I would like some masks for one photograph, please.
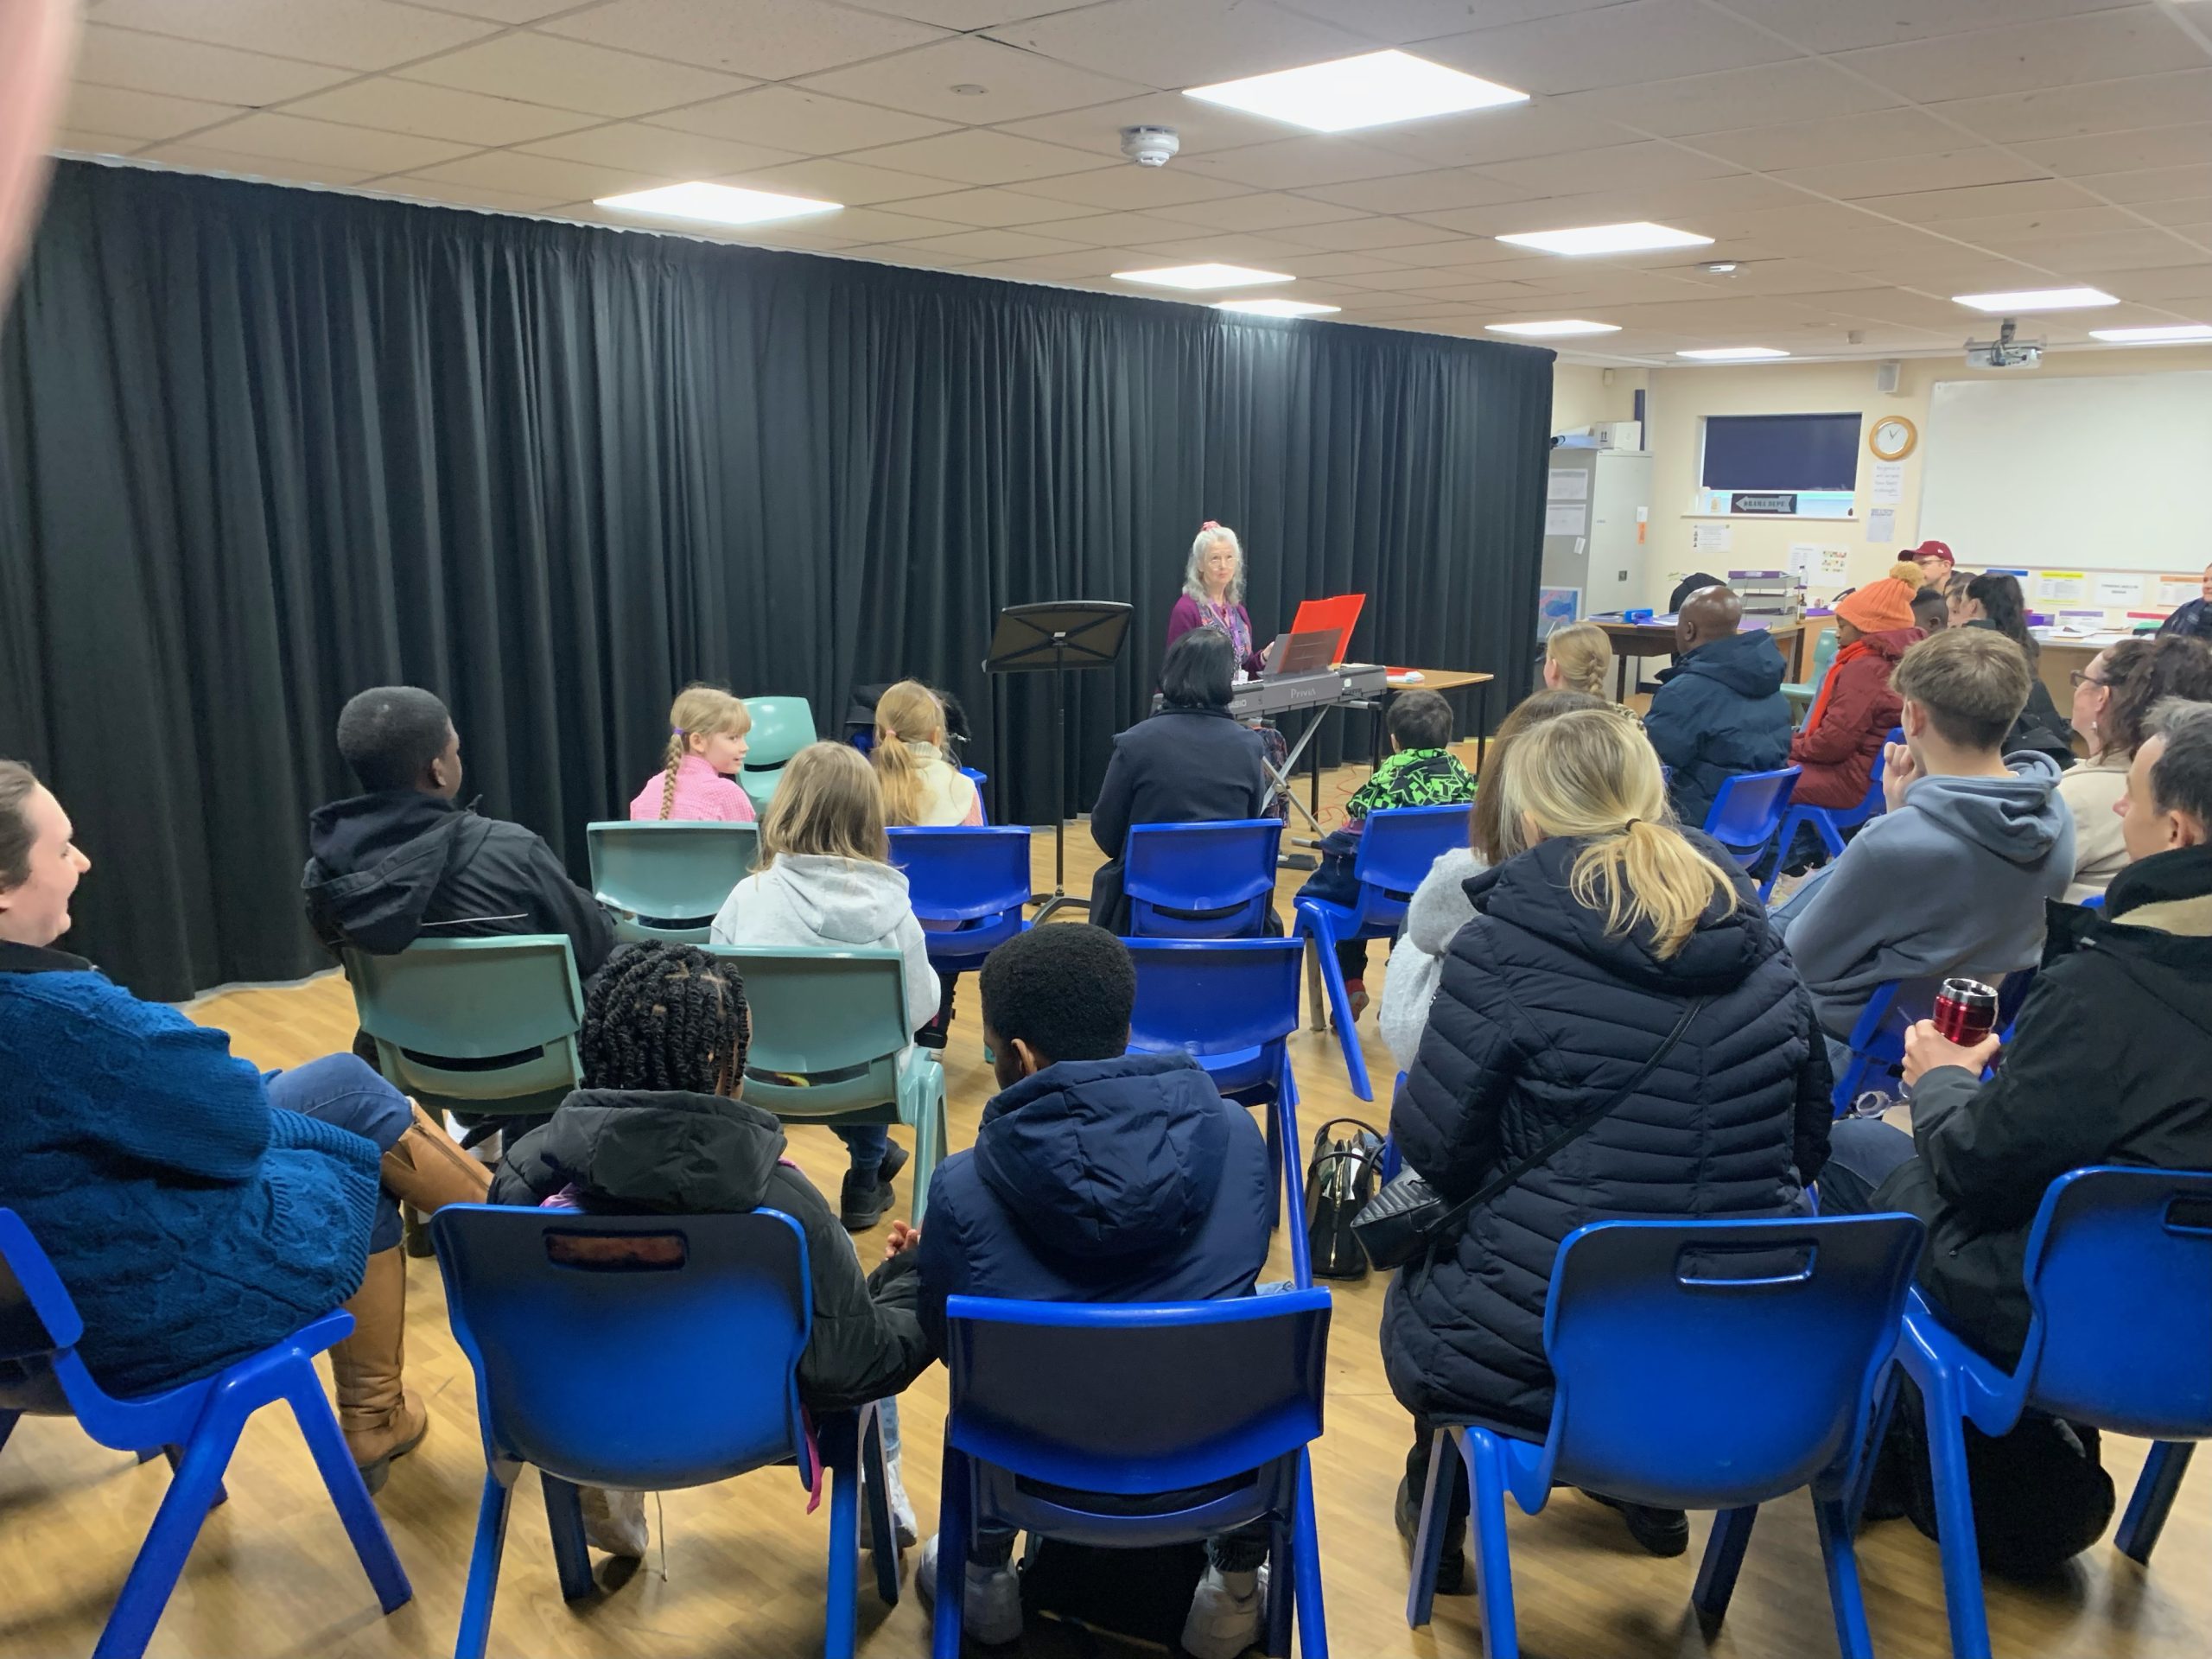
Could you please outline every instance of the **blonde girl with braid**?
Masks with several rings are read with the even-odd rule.
[[[630,806],[630,821],[754,822],[755,812],[746,793],[734,780],[746,755],[752,719],[744,702],[721,688],[694,683],[679,694],[671,709],[664,767],[641,790]]]

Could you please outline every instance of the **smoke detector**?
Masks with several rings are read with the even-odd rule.
[[[1179,151],[1179,137],[1176,130],[1171,127],[1151,125],[1135,125],[1120,129],[1121,149],[1125,156],[1143,167],[1161,168]]]

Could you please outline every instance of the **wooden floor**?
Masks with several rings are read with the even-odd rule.
[[[152,1646],[156,1655],[323,1656],[401,1659],[451,1650],[483,1472],[470,1375],[447,1329],[435,1263],[410,1262],[409,1379],[429,1401],[434,1425],[421,1451],[397,1465],[378,1503],[416,1591],[411,1605],[380,1618],[289,1418],[265,1411],[251,1426],[229,1476],[230,1503],[213,1512]],[[666,1577],[658,1550],[625,1582],[600,1562],[602,1593],[569,1607],[558,1598],[543,1510],[526,1475],[514,1511],[490,1650],[495,1656],[804,1656],[820,1653],[827,1507],[813,1516],[787,1470],[665,1497]],[[1707,1653],[1754,1659],[1835,1651],[1809,1507],[1795,1499],[1770,1506],[1755,1536],[1727,1625],[1708,1647],[1685,1608],[1707,1517],[1694,1517],[1692,1555],[1662,1562],[1637,1553],[1614,1516],[1568,1491],[1536,1518],[1510,1510],[1522,1643],[1531,1659],[1670,1659]],[[1328,1430],[1314,1457],[1331,1641],[1338,1656],[1475,1656],[1483,1650],[1473,1597],[1440,1598],[1433,1627],[1410,1633],[1403,1622],[1407,1556],[1390,1520],[1409,1422],[1386,1388],[1376,1342],[1383,1282],[1335,1287]],[[167,1469],[92,1446],[69,1421],[28,1419],[0,1456],[0,1659],[88,1653],[165,1487]],[[2212,1477],[2201,1470],[2182,1494],[2153,1567],[2145,1573],[2103,1543],[2048,1583],[1992,1587],[1989,1607],[1998,1655],[2198,1659],[2212,1647]],[[264,1066],[289,1065],[347,1046],[353,1027],[345,985],[327,976],[299,987],[226,992],[191,1012],[233,1033],[236,1049]],[[1936,1550],[1905,1522],[1871,1529],[1859,1548],[1876,1651],[1905,1659],[1947,1653]],[[944,1382],[935,1370],[905,1395],[906,1476],[926,1532],[935,1514]],[[947,1056],[953,1147],[969,1145],[990,1085],[968,995]],[[1332,1037],[1304,1032],[1294,1042],[1306,1122],[1357,1109]],[[862,1588],[862,1652],[905,1657],[927,1652],[927,1622],[910,1588],[890,1612]],[[827,1131],[797,1129],[791,1154],[818,1185],[834,1194],[843,1151]],[[1050,1656],[1143,1651],[1033,1630],[1025,1651]],[[2125,1498],[2144,1446],[2107,1438],[2107,1456]],[[1097,861],[1079,829],[1070,845],[1071,874],[1085,877]],[[1393,1073],[1369,1014],[1363,1033],[1373,1075]],[[1341,802],[1357,772],[1328,778],[1324,799]],[[1037,838],[1039,874],[1050,888],[1051,836]],[[881,1230],[858,1241],[869,1261],[881,1249]],[[1287,1278],[1287,1249],[1278,1242],[1273,1269]],[[1285,873],[1282,913],[1300,877]]]

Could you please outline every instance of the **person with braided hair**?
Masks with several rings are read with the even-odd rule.
[[[597,1214],[709,1215],[776,1209],[798,1219],[806,1236],[811,1280],[811,1323],[798,1370],[801,1400],[815,1412],[848,1409],[897,1395],[930,1363],[931,1353],[909,1297],[874,1301],[853,1247],[824,1197],[786,1157],[784,1128],[772,1114],[741,1098],[751,1023],[737,967],[691,945],[653,942],[620,948],[590,987],[580,1044],[584,1086],[568,1096],[548,1123],[514,1142],[492,1180],[491,1203],[567,1207]],[[648,1541],[641,1495],[584,1490],[587,1539],[615,1554],[641,1556]]]
[[[746,740],[753,722],[745,702],[721,688],[696,683],[678,694],[669,715],[669,735],[663,769],[648,779],[629,807],[632,822],[664,821],[753,823],[756,816],[745,791],[734,781],[747,751]]]

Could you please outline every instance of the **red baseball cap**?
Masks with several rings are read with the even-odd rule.
[[[1955,559],[1949,546],[1942,541],[1931,539],[1923,542],[1905,556],[1916,562],[1925,557],[1938,557],[1947,565],[1955,566]]]

